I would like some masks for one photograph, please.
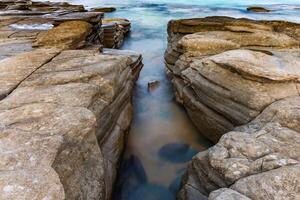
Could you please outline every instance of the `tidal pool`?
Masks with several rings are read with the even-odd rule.
[[[103,6],[113,6],[118,8],[117,12],[106,14],[106,17],[123,17],[132,21],[132,31],[122,48],[136,51],[143,54],[144,65],[135,88],[133,101],[134,105],[134,118],[122,164],[120,170],[114,193],[114,200],[174,200],[179,187],[181,177],[185,170],[188,162],[197,152],[205,150],[212,144],[198,133],[182,107],[175,102],[171,82],[166,78],[163,56],[167,41],[167,24],[170,19],[210,16],[217,15],[236,17],[245,17],[255,19],[276,19],[300,22],[300,0],[287,0],[283,1],[275,0],[211,0],[205,1],[195,0],[86,0],[71,0],[72,3],[83,4],[89,8]],[[247,6],[262,5],[274,11],[268,13],[253,13],[246,11]],[[150,93],[147,88],[148,81],[160,81],[159,87]]]

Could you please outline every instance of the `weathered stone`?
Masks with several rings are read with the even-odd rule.
[[[215,146],[211,148],[205,153],[198,154],[189,166],[187,177],[184,181],[184,185],[190,185],[191,183],[190,176],[197,182],[202,182],[202,184],[197,183],[194,187],[203,194],[207,195],[218,188],[229,187],[252,199],[267,199],[271,196],[277,199],[284,197],[288,199],[297,199],[299,195],[299,188],[298,178],[300,155],[298,150],[300,147],[300,129],[298,126],[300,118],[297,109],[300,103],[299,95],[278,101],[266,108],[258,117],[248,124],[244,126],[236,128],[236,131],[225,134]],[[214,187],[209,187],[209,183],[213,183]],[[182,190],[186,191],[185,186]]]
[[[119,48],[123,43],[124,38],[126,34],[130,31],[131,25],[130,21],[126,19],[116,18],[110,18],[102,20],[104,31],[104,46],[107,48]]]
[[[12,58],[7,58],[1,61],[0,64],[0,99],[2,99],[14,90],[18,85],[35,71],[46,63],[50,61],[52,58],[58,54],[58,51],[54,49],[39,49],[34,51],[18,55]]]
[[[48,167],[37,169],[32,169],[8,171],[0,171],[0,188],[1,192],[0,195],[0,199],[10,200],[21,199],[39,200],[42,199],[54,199],[61,200],[65,199],[64,191],[63,187],[60,182],[59,178],[57,174],[53,169]]]
[[[34,71],[18,84],[10,94],[0,102],[0,128],[2,136],[0,140],[1,147],[0,151],[1,157],[0,170],[28,170],[33,168],[37,169],[51,166],[56,172],[63,187],[63,192],[57,190],[53,192],[52,196],[61,195],[61,200],[65,194],[67,199],[110,199],[120,157],[124,147],[125,139],[131,120],[131,103],[130,98],[133,85],[137,75],[133,69],[137,65],[141,66],[141,59],[131,60],[129,56],[115,55],[102,55],[94,50],[67,50],[55,55],[48,62]],[[26,66],[33,61],[24,59],[22,64]],[[37,193],[43,194],[44,188],[37,188]],[[33,186],[28,183],[26,187],[30,190]],[[18,55],[9,59],[17,59]],[[32,195],[29,191],[26,195]],[[132,58],[137,57],[133,54]]]
[[[92,25],[86,22],[78,21],[71,21],[69,22],[65,22],[54,28],[46,32],[40,33],[34,45],[36,47],[53,48],[53,47],[61,49],[71,49],[69,48],[75,49],[84,46],[86,40],[88,35],[91,33],[92,29]]]
[[[257,22],[245,19],[219,18],[211,18],[171,21],[169,25],[169,44],[165,54],[166,65],[172,76],[171,78],[176,90],[176,99],[185,106],[192,120],[203,135],[216,143],[221,135],[231,130],[236,126],[246,124],[254,118],[265,108],[272,103],[280,99],[291,96],[298,95],[298,87],[300,72],[295,66],[300,65],[298,50],[299,44],[299,34],[291,35],[288,30],[298,33],[300,25],[286,23],[261,21]],[[185,36],[187,30],[193,33]]]
[[[215,191],[210,194],[209,199],[210,200],[250,200],[249,198],[235,191],[230,189],[224,188],[225,189],[220,189]]]
[[[195,156],[189,165],[178,198],[187,200],[201,198],[205,195],[212,199],[298,199],[300,194],[298,178],[299,178],[299,155],[300,133],[298,108],[300,103],[299,94],[300,63],[299,50],[299,25],[287,22],[271,21],[255,21],[244,19],[235,19],[223,17],[214,17],[210,18],[171,21],[169,25],[169,44],[165,54],[166,65],[176,90],[176,99],[186,107],[188,113],[200,132],[217,144],[208,150]]]

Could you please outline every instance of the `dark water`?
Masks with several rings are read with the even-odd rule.
[[[273,0],[212,0],[208,1],[196,0],[109,0],[73,0],[73,2],[92,7],[108,5],[117,7],[118,11],[106,16],[127,18],[132,21],[132,31],[122,48],[136,51],[143,54],[145,65],[141,73],[134,92],[134,118],[123,162],[119,171],[119,177],[115,189],[114,200],[168,200],[175,199],[175,195],[179,187],[181,177],[185,170],[187,162],[198,152],[207,149],[211,144],[199,134],[191,123],[182,107],[175,102],[171,84],[165,75],[163,56],[167,40],[166,29],[167,23],[170,19],[222,15],[237,17],[246,17],[256,19],[279,19],[300,22],[300,0],[287,0],[283,1]],[[268,13],[250,13],[246,11],[246,6],[262,4],[275,11]],[[147,88],[147,83],[154,80],[160,81],[160,86],[150,93]]]

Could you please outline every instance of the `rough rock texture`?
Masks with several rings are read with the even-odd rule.
[[[237,19],[217,17],[186,20],[170,21],[169,26],[169,45],[165,55],[166,64],[176,91],[177,100],[185,106],[191,118],[202,134],[215,142],[225,133],[231,130],[236,126],[248,123],[270,104],[280,99],[291,96],[298,95],[298,87],[300,75],[299,69],[295,67],[300,65],[299,51],[300,25],[284,22],[272,22],[265,21],[257,22],[245,19]]]
[[[235,128],[235,130],[224,135],[216,145],[205,152],[200,153],[193,159],[188,168],[188,172],[185,177],[183,190],[179,199],[191,199],[186,195],[181,195],[187,191],[185,187],[191,187],[198,192],[207,195],[211,192],[220,188],[228,187],[252,199],[296,199],[300,198],[300,181],[299,183],[300,171],[299,165],[300,157],[299,149],[300,147],[300,136],[299,119],[300,113],[298,110],[300,103],[300,97],[296,96],[283,99],[274,103],[268,107],[255,119],[245,126]]]
[[[56,47],[54,48],[65,49],[74,49],[82,47],[86,43],[86,39],[88,35],[92,32],[92,25],[86,22],[80,21],[71,21],[69,22],[65,22],[54,28],[49,30],[50,31],[40,33],[37,38],[35,43],[34,46],[38,47],[51,48]]]
[[[105,19],[101,22],[103,22],[104,36],[104,47],[109,48],[119,48],[122,46],[124,39],[126,35],[130,30],[131,26],[131,24],[128,19],[115,18],[107,18],[109,19]]]
[[[209,197],[209,200],[250,200],[249,198],[231,189],[223,188],[218,190],[217,190],[211,193]]]
[[[102,41],[101,24],[102,13],[96,12],[82,12],[82,6],[73,6],[67,3],[37,3],[18,1],[18,3],[28,4],[29,10],[11,10],[0,11],[0,141],[0,199],[23,199],[27,200],[68,199],[110,199],[120,157],[123,151],[126,135],[130,126],[132,114],[131,97],[132,89],[142,67],[142,58],[139,54],[128,51],[107,50],[100,54]],[[15,1],[0,2],[0,10],[3,5],[14,7]],[[31,46],[35,42],[36,50]]]
[[[1,148],[1,160],[0,165],[1,171],[13,170],[24,171],[24,176],[28,176],[32,169],[38,169],[46,167],[52,167],[58,175],[59,179],[52,173],[50,180],[44,180],[46,185],[52,179],[56,182],[57,187],[45,194],[54,199],[62,199],[62,185],[67,199],[109,199],[111,194],[112,186],[120,156],[123,149],[125,136],[131,121],[131,93],[136,74],[132,70],[133,64],[137,64],[137,60],[133,60],[129,57],[117,55],[102,55],[92,50],[69,50],[60,53],[46,63],[42,55],[36,58],[38,65],[30,59],[23,60],[22,64],[28,68],[38,68],[27,77],[19,81],[18,87],[12,91],[10,95],[0,101],[0,125],[2,136],[0,140]],[[10,199],[16,198],[24,191],[30,191],[32,186],[37,190],[48,190],[47,187],[36,188],[29,183],[17,182],[11,185],[11,177],[7,176],[0,187],[9,188],[7,194]],[[22,55],[1,60],[2,65],[10,65],[9,61],[16,59]],[[30,193],[27,199],[43,199]],[[18,184],[25,189],[19,191],[14,189]],[[141,69],[141,61],[137,66]],[[42,195],[46,192],[39,191]],[[16,62],[16,66],[21,65]]]
[[[103,36],[102,22],[103,13],[99,12],[85,12],[77,6],[61,3],[52,3],[48,2],[38,3],[35,2],[30,5],[31,9],[28,11],[13,10],[8,13],[0,10],[0,59],[8,57],[32,50],[32,46],[37,47],[44,47],[49,48],[71,49],[84,47],[98,45],[101,52],[102,48],[104,34]],[[43,7],[43,11],[35,10]]]
[[[168,69],[176,89],[178,101],[186,107],[191,118],[202,133],[212,140],[216,142],[216,145],[204,152],[199,153],[189,164],[187,172],[184,177],[181,190],[178,194],[178,199],[192,200],[197,199],[223,199],[227,200],[238,199],[273,199],[277,200],[288,199],[293,200],[300,199],[300,151],[300,112],[299,81],[300,74],[299,41],[300,25],[286,22],[262,21],[257,22],[245,19],[217,18],[211,18],[171,21],[169,27],[169,46],[165,56]]]

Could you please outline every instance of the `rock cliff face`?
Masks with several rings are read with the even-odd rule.
[[[172,21],[169,25],[169,46],[165,54],[166,64],[176,90],[177,100],[185,106],[191,118],[195,123],[199,131],[217,144],[205,152],[198,153],[190,163],[182,184],[182,188],[178,195],[178,199],[209,199],[213,200],[222,199],[300,199],[300,185],[299,150],[299,112],[298,108],[300,103],[299,92],[300,65],[299,48],[300,25],[286,22],[272,21],[253,21],[245,19],[238,19],[218,17]]]
[[[141,55],[131,52],[106,50],[102,53],[99,52],[100,35],[96,27],[101,26],[101,13],[73,11],[66,15],[60,16],[46,15],[41,24],[53,22],[56,27],[49,30],[42,30],[14,29],[12,25],[17,23],[29,25],[40,20],[32,16],[28,18],[23,15],[17,17],[13,15],[0,17],[0,35],[3,35],[0,46],[4,51],[0,53],[0,164],[0,199],[10,200],[17,199],[36,200],[45,199],[110,199],[119,161],[130,125],[132,112],[131,95],[134,83],[142,66],[142,60]],[[70,4],[52,4],[59,7],[66,6]],[[35,5],[40,8],[46,6],[41,3]]]

